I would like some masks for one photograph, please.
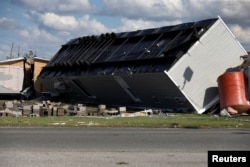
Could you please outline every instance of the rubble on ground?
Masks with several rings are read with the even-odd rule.
[[[113,116],[130,117],[143,116],[147,116],[155,114],[155,113],[158,114],[162,111],[157,110],[147,109],[139,111],[127,111],[126,107],[109,108],[108,109],[106,105],[90,106],[83,104],[77,104],[71,105],[58,102],[44,101],[40,102],[22,101],[15,100],[11,101],[6,101],[2,104],[0,106],[0,116],[4,117],[8,116],[15,117],[24,116],[28,117],[59,116]]]

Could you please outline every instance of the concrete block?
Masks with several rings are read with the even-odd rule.
[[[87,112],[87,107],[85,106],[81,106],[79,107],[78,105],[76,113],[77,116],[87,116],[88,115]]]
[[[102,105],[104,104],[98,106],[98,108],[99,114],[103,115],[107,115],[105,114],[106,106],[107,105]]]
[[[32,106],[33,111],[32,109],[33,112],[31,113],[38,114],[40,115],[40,113],[42,117],[44,115],[43,112],[41,105],[32,105]]]
[[[52,107],[43,107],[44,116],[47,115],[48,116],[52,116],[52,108],[54,107],[50,106]]]
[[[152,109],[148,109],[141,112],[145,112],[146,115],[153,115],[153,110]]]
[[[44,111],[42,106],[40,106],[39,114],[40,116],[44,116]]]
[[[82,104],[77,104],[77,107],[82,107],[84,105]]]
[[[57,116],[64,116],[65,114],[66,113],[64,108],[57,108]]]
[[[47,106],[46,101],[42,101],[42,106],[45,107]]]
[[[11,101],[6,101],[4,104],[6,108],[13,108],[14,106],[13,102]]]
[[[81,106],[77,108],[79,109],[76,111],[82,112],[86,111],[87,107],[85,106]]]
[[[53,106],[49,106],[47,107],[48,115],[49,116],[53,116]]]
[[[102,111],[106,109],[106,105],[100,104],[102,105],[98,105],[99,112],[100,111]]]
[[[118,107],[118,111],[121,113],[126,113],[126,107]]]
[[[39,105],[34,105],[32,106],[33,110],[40,110],[40,106],[42,105],[37,104]]]
[[[32,105],[24,105],[23,108],[23,110],[31,110],[32,109]]]
[[[25,116],[29,116],[30,113],[31,115],[32,111],[32,105],[24,105],[23,108],[22,114]]]
[[[75,115],[80,116],[87,116],[88,115],[86,111],[87,110],[83,111],[77,111],[77,114]]]
[[[55,107],[52,107],[52,110],[53,116],[57,116],[57,109],[59,108]]]
[[[68,116],[72,115],[72,111],[75,112],[76,115],[76,111],[72,110],[69,109],[69,105],[66,105],[64,106],[63,107],[65,111],[65,115]]]
[[[105,113],[107,113],[107,115],[118,115],[118,110],[113,108],[110,110],[105,110]]]

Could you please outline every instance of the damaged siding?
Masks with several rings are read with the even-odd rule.
[[[0,95],[4,97],[4,95],[8,94],[9,95],[13,94],[17,95],[19,94],[27,88],[29,87],[33,87],[34,86],[36,90],[40,92],[44,90],[41,85],[37,79],[38,76],[42,69],[49,61],[48,59],[38,58],[40,57],[29,58],[25,57],[21,57],[19,58],[8,59],[6,60],[0,61]]]
[[[9,66],[3,67],[5,66],[1,67],[0,68],[0,93],[20,93],[21,89],[22,91],[23,83],[23,78],[24,74],[23,72],[23,68],[19,67],[13,67]]]
[[[46,90],[39,81],[38,78],[39,75],[43,68],[44,67],[46,66],[49,61],[48,59],[38,58],[39,57],[34,57],[33,60],[33,73],[34,87],[37,92],[45,92]]]
[[[20,92],[23,88],[24,72],[23,65],[24,67],[24,62],[23,58],[17,58],[17,59],[2,61],[0,63],[0,94],[20,93]]]

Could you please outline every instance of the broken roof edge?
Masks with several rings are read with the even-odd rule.
[[[180,46],[185,45],[185,53],[187,48],[191,46],[194,41],[199,39],[219,18],[207,18],[207,19],[178,24],[159,27],[148,29],[116,33],[113,32],[104,34],[104,32],[98,36],[91,35],[79,37],[71,40],[64,44],[51,59],[47,66],[71,66],[75,64],[80,65],[80,64],[89,65],[96,63],[111,62],[115,62],[112,60],[121,61],[117,59],[120,57],[115,55],[122,51],[121,47],[126,47],[131,41],[127,42],[129,39],[134,40],[137,44],[144,40],[143,38],[151,37],[153,35],[157,35],[157,38],[155,40],[163,38],[161,36],[168,38],[169,42],[167,43],[163,43],[162,48],[158,50],[152,57],[156,58],[156,56],[159,56],[161,52],[167,52],[175,54],[180,50]],[[134,60],[130,53],[134,51],[136,47],[132,47],[127,54],[126,52],[124,60]],[[113,54],[108,55],[109,47],[113,47],[116,45],[121,45],[117,49],[111,50]],[[177,44],[177,42],[182,34],[186,37],[185,38],[184,42]],[[147,52],[141,50],[140,57],[139,59],[147,57],[145,54]],[[120,40],[124,40],[122,43],[116,42]],[[188,30],[189,34],[184,35]],[[90,52],[91,48],[95,50]],[[73,49],[77,49],[75,51],[73,54]],[[68,48],[70,51],[65,52]],[[66,60],[63,62],[60,60]],[[183,54],[179,52],[179,54]],[[78,54],[83,53],[85,54]],[[80,45],[80,47],[77,46]]]
[[[17,57],[19,58],[15,58],[3,60],[0,61],[0,64],[5,63],[13,62],[18,61],[23,61],[27,58],[25,57]],[[49,62],[51,60],[49,59],[48,59],[40,57],[34,57],[31,59],[38,60]]]
[[[46,61],[50,61],[50,59],[41,57],[35,57],[32,59],[37,60]]]
[[[16,58],[8,59],[0,61],[0,64],[3,63],[13,62],[18,61],[24,60],[24,57],[20,57]]]
[[[163,29],[167,29],[169,30],[164,32],[168,32],[181,30],[177,28],[180,26],[184,26],[188,27],[189,24],[193,24],[193,26],[200,22],[210,21],[214,20],[214,22],[220,18],[218,17],[212,17],[214,18],[210,18],[194,21],[186,22],[178,23],[180,24],[168,25],[159,27],[155,27],[143,29],[134,30],[130,31],[112,32],[101,33],[99,34],[93,35],[95,34],[89,35],[87,35],[79,37],[73,38],[68,41],[64,44],[62,44],[62,46],[69,45],[79,44],[80,40],[85,39],[90,40],[94,40],[110,38],[126,38],[143,36],[157,34]]]

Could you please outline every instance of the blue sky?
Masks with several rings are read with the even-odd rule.
[[[63,44],[65,44],[70,39],[88,35],[96,35],[108,32],[114,32],[131,31],[141,29],[172,25],[191,21],[195,21],[217,17],[219,14],[229,28],[247,51],[250,51],[250,0],[0,0],[0,60],[4,60],[10,53],[12,42],[14,44],[12,56],[17,57],[19,47],[21,56],[27,53],[31,50],[41,57],[49,58],[53,57]]]

